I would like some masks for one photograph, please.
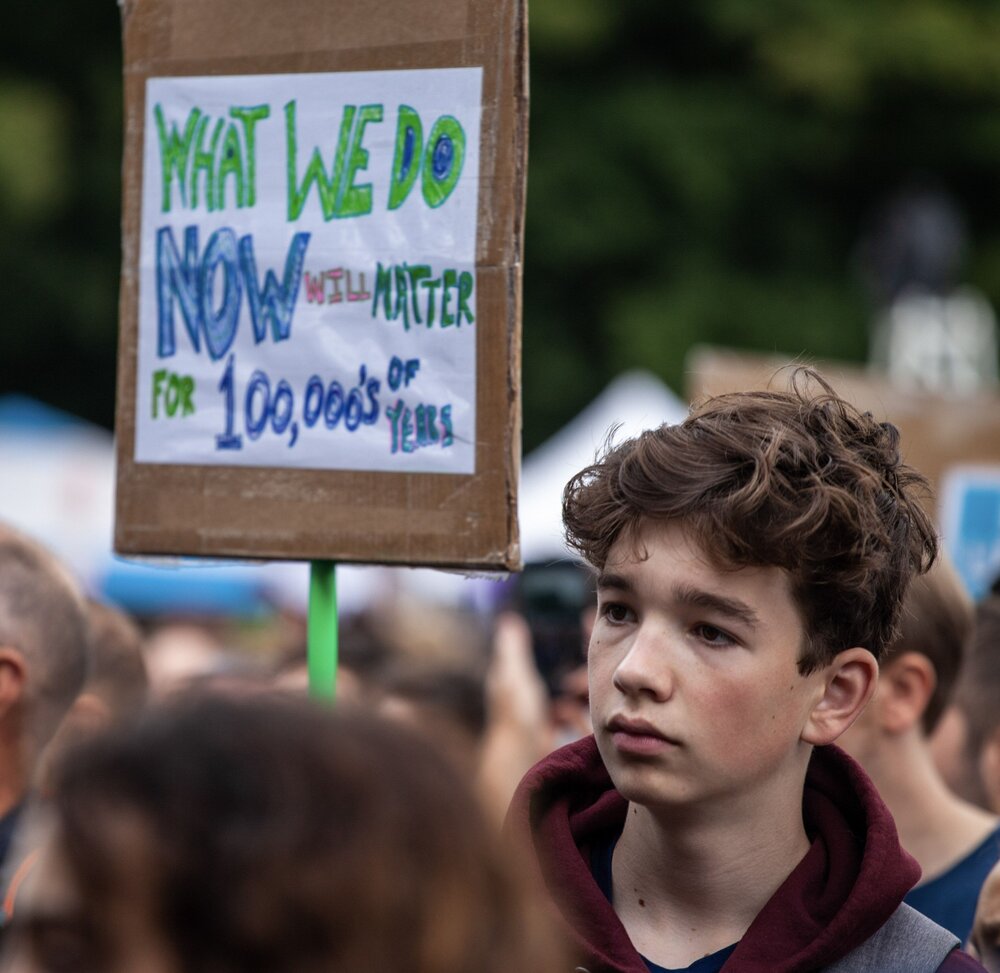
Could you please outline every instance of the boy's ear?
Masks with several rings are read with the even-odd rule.
[[[819,746],[834,742],[855,720],[873,695],[878,682],[878,664],[871,652],[864,648],[856,647],[842,651],[817,675],[821,680],[821,694],[810,714],[800,737],[804,742]]]
[[[878,723],[887,734],[895,735],[919,725],[937,685],[936,671],[930,659],[921,653],[910,651],[901,653],[882,668],[878,683],[878,693],[874,704],[878,709]]]
[[[0,644],[0,719],[22,699],[27,671],[25,659],[19,650],[10,646]]]

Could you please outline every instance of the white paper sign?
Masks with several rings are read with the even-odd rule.
[[[135,458],[137,462],[439,473],[474,473],[476,413],[476,246],[482,70],[464,68],[383,72],[159,78],[147,81],[141,228]]]

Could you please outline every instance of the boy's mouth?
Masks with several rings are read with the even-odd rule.
[[[626,752],[641,754],[659,753],[668,748],[679,746],[679,741],[668,736],[646,720],[629,718],[619,715],[613,717],[608,721],[607,728],[611,735],[612,741],[617,749]]]

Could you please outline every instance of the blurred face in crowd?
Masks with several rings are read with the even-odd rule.
[[[121,863],[113,888],[98,896],[73,874],[56,828],[48,823],[40,829],[44,835],[38,859],[19,894],[1,973],[181,973],[181,967],[155,924],[152,895],[144,877],[143,858],[148,856],[148,839],[142,824],[122,818],[116,827]]]

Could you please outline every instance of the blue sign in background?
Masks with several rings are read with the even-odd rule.
[[[1000,471],[991,474],[956,471],[950,477],[943,500],[944,513],[942,518],[947,550],[972,597],[977,600],[987,593],[1000,574]]]

